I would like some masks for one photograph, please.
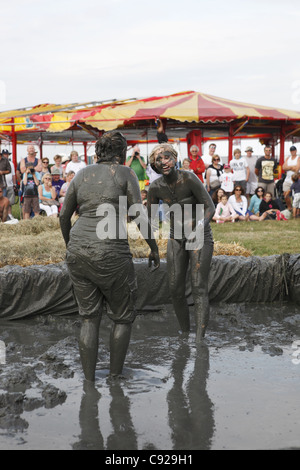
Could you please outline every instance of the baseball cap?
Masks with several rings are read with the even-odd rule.
[[[290,147],[290,151],[296,151],[297,149],[294,145]]]

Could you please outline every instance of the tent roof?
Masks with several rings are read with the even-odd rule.
[[[128,140],[149,140],[156,138],[155,120],[159,118],[167,121],[168,136],[179,137],[185,137],[188,131],[194,129],[201,129],[228,130],[230,123],[242,124],[243,129],[252,134],[256,130],[278,133],[282,123],[288,123],[296,130],[295,135],[300,127],[300,112],[233,101],[193,91],[187,91],[166,96],[152,97],[141,99],[117,100],[69,104],[63,105],[42,104],[29,109],[22,109],[0,112],[0,135],[5,136],[10,135],[12,130],[11,123],[13,119],[18,142],[22,140],[32,140],[40,138],[45,141],[89,141],[96,140],[103,131],[120,128]]]

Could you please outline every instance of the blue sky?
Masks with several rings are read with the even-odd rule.
[[[235,100],[289,109],[300,109],[300,85],[299,38],[300,5],[298,0],[274,1],[260,0],[244,1],[160,0],[145,1],[129,0],[53,0],[47,3],[36,0],[16,0],[1,5],[0,111],[45,103],[67,103],[113,99],[137,98],[193,90]]]

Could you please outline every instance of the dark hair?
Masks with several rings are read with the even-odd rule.
[[[97,156],[97,163],[103,162],[114,161],[124,165],[126,159],[127,143],[126,139],[121,132],[117,131],[110,131],[105,133],[104,133],[102,137],[96,142],[95,147],[95,152]]]
[[[223,196],[224,194],[226,195],[225,191],[220,187],[216,189],[213,193],[211,197],[214,203],[217,204],[219,202],[218,199],[218,194],[219,190],[223,191]]]
[[[238,184],[234,187],[234,188],[231,194],[234,195],[235,193],[236,188],[241,188],[241,195],[244,195],[245,193],[245,192],[242,186]]]
[[[255,195],[257,195],[259,189],[262,190],[264,196],[265,192],[265,191],[263,187],[259,186],[255,189]]]

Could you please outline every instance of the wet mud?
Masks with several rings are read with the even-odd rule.
[[[134,325],[123,377],[113,380],[109,378],[109,335],[111,323],[106,317],[101,325],[98,361],[95,386],[84,381],[78,350],[78,341],[80,321],[78,315],[48,315],[11,321],[0,321],[0,431],[0,449],[28,450],[49,449],[125,450],[260,449],[298,449],[300,430],[299,392],[300,386],[300,307],[289,303],[268,304],[214,304],[211,308],[211,317],[205,340],[196,348],[193,322],[192,333],[187,337],[180,333],[175,315],[171,307],[155,313],[144,313],[138,316]]]

